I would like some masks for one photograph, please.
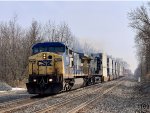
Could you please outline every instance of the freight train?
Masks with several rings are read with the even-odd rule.
[[[74,51],[64,44],[59,42],[45,42],[41,43],[38,43],[32,46],[32,54],[29,58],[29,72],[28,83],[26,83],[27,91],[31,94],[55,94],[60,92],[61,91],[69,91],[69,90],[77,88],[86,86],[97,83],[114,79],[121,75],[121,65],[114,60],[110,57],[103,53],[94,53],[90,55],[86,55],[86,54]]]

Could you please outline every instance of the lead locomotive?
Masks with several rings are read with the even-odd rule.
[[[63,90],[67,91],[72,89],[81,87],[97,83],[101,81],[102,82],[103,80],[104,74],[108,74],[104,72],[108,70],[106,69],[102,69],[105,67],[103,62],[105,62],[106,64],[105,65],[107,66],[107,58],[106,57],[106,62],[102,60],[104,59],[104,55],[100,53],[98,54],[94,54],[90,56],[86,55],[83,53],[76,52],[70,49],[65,44],[58,42],[45,42],[43,43],[39,43],[35,44],[32,48],[32,56],[29,57],[29,74],[28,83],[26,83],[27,89],[27,91],[31,94],[48,94],[57,93]],[[111,78],[109,74],[107,78]]]

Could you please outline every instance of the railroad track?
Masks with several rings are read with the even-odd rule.
[[[34,99],[29,98],[19,99],[13,101],[7,102],[0,104],[0,113],[4,113],[8,112],[6,113],[10,112],[14,112],[18,110],[24,109],[30,106],[36,104],[34,103],[39,103],[48,99],[50,99],[54,97],[61,96],[69,93],[73,93],[82,91],[84,88],[84,90],[89,88],[92,87],[93,87],[93,85],[91,86],[89,86],[81,88],[67,92],[62,93],[48,97],[42,98],[41,97],[39,101],[39,97],[37,100],[36,98]],[[98,86],[100,84],[95,84],[94,86]],[[84,91],[83,93],[85,93]]]
[[[99,88],[97,88],[97,89],[92,91],[88,94],[83,93],[80,95],[72,98],[68,98],[68,99],[62,102],[60,102],[58,103],[45,108],[46,109],[42,109],[35,112],[36,113],[50,113],[48,112],[52,113],[57,109],[59,108],[60,110],[62,106],[63,107],[67,104],[71,103],[75,101],[81,97],[82,97],[93,94],[94,92],[95,94],[99,92],[100,89],[102,89],[102,87]],[[124,81],[119,81],[118,83],[110,88],[109,88],[102,93],[102,94],[97,96],[94,98],[84,102],[85,103],[83,103],[72,109],[67,112],[68,113],[75,113],[89,104],[94,101],[101,97],[107,93],[112,90]]]
[[[102,96],[106,94],[110,91],[112,90],[118,86],[120,85],[118,84],[120,84],[124,81],[122,81],[120,82],[114,86],[106,90],[101,94],[103,95],[100,95],[91,100],[85,102],[81,104],[73,109],[72,109],[66,113],[76,113],[80,110],[81,110],[93,102],[97,100],[102,97]]]
[[[27,98],[16,99],[12,101],[2,103],[1,105],[0,103],[0,112],[2,112],[6,110],[8,110],[15,107],[23,104],[32,102],[34,100],[30,98],[32,97],[25,97]],[[34,101],[36,100],[35,98]]]

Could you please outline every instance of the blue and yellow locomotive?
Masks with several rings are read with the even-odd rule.
[[[58,42],[42,42],[44,43],[39,43],[35,44],[32,48],[32,56],[29,57],[29,76],[28,83],[26,83],[27,89],[30,94],[48,94],[57,93],[63,90],[68,90],[88,85],[93,84],[101,80],[102,75],[99,75],[98,72],[100,69],[99,67],[97,71],[93,65],[94,59],[90,56],[88,56],[83,53],[81,53],[75,52],[68,48],[65,44]]]

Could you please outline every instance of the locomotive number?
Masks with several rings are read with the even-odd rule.
[[[38,61],[38,66],[52,66],[51,61],[52,60],[42,60]]]

